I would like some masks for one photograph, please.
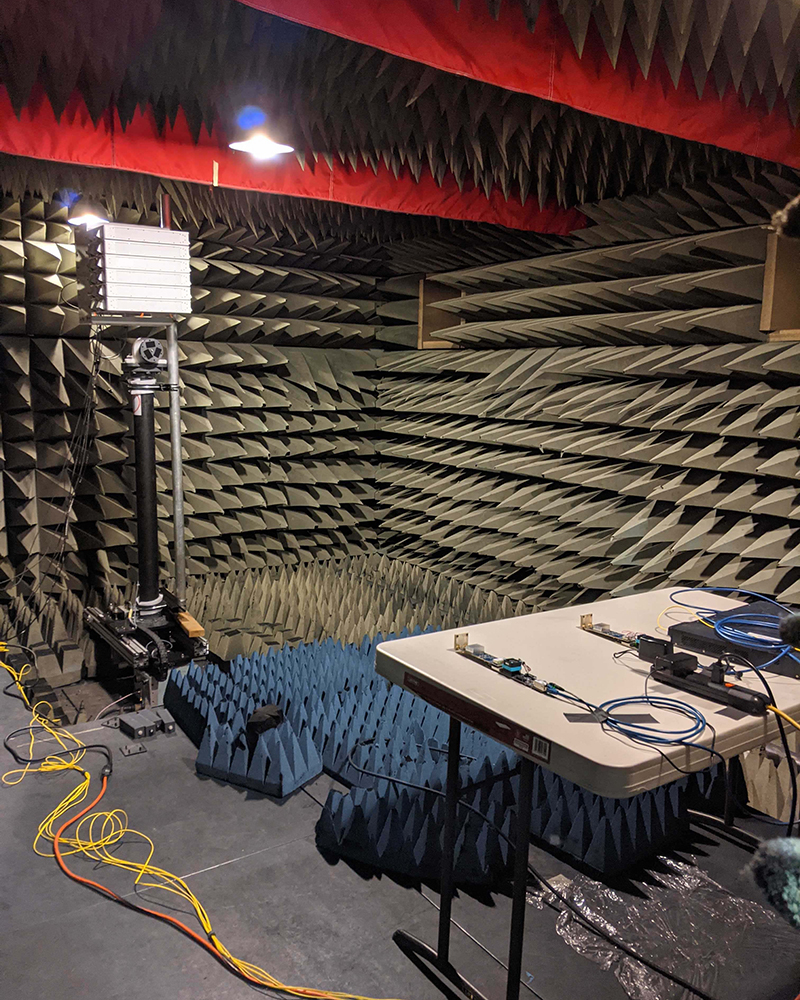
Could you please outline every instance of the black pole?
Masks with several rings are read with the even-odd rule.
[[[156,604],[160,598],[159,581],[158,539],[155,448],[154,407],[153,387],[131,383],[130,388],[133,403],[135,458],[135,467],[139,586],[138,601],[140,605]]]
[[[525,911],[527,903],[527,885],[534,765],[530,759],[522,758],[521,762],[514,859],[514,877],[507,988],[507,1000],[518,1000],[520,989]]]

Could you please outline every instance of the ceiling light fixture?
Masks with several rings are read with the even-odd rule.
[[[262,132],[256,132],[243,141],[231,142],[228,148],[249,153],[253,158],[259,161],[271,159],[279,155],[295,151],[294,147],[275,142]]]
[[[294,147],[277,142],[270,138],[263,129],[266,119],[266,115],[262,109],[253,105],[249,105],[242,108],[235,119],[241,138],[229,143],[229,148],[238,151],[247,152],[256,160],[261,161],[268,160],[280,155],[294,151]]]
[[[88,229],[92,229],[109,221],[106,211],[99,201],[82,196],[75,201],[70,210],[68,218],[69,223],[76,226],[84,225]]]

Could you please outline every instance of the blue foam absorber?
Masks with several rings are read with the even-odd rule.
[[[359,644],[344,645],[331,639],[235,658],[226,670],[215,664],[171,672],[164,703],[197,748],[197,772],[276,797],[287,796],[325,771],[350,790],[329,792],[316,828],[319,847],[378,868],[420,878],[438,878],[441,871],[441,837],[448,752],[448,715],[380,677],[374,669],[374,649],[383,637],[365,638]],[[716,780],[709,771],[621,801],[600,797],[542,768],[535,767],[531,834],[549,848],[570,856],[605,874],[617,873],[662,848],[686,829],[688,796],[707,793]],[[488,824],[467,808],[459,807],[455,862],[456,878],[463,883],[498,884],[508,877],[513,858],[507,838],[514,838],[519,762],[513,751],[477,731],[463,725],[460,766],[461,800],[492,821]],[[275,703],[283,709],[284,721],[248,747],[245,725],[254,708]]]

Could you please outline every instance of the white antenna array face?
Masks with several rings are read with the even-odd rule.
[[[189,233],[149,226],[106,223],[89,234],[78,270],[84,286],[84,303],[88,312],[121,314],[190,314],[192,310],[190,276]]]

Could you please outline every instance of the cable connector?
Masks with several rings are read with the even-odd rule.
[[[112,775],[113,767],[110,759],[102,768],[100,773],[102,777],[108,778]]]

